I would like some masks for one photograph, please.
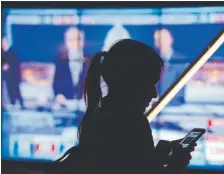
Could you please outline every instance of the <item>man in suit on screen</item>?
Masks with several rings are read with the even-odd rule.
[[[71,27],[66,30],[64,34],[64,43],[62,47],[60,49],[60,54],[56,61],[55,68],[55,72],[53,84],[53,89],[56,101],[60,104],[63,104],[67,99],[69,100],[74,99],[78,99],[82,98],[83,94],[83,85],[88,66],[88,62],[86,58],[84,58],[84,32],[79,29],[75,27]]]
[[[21,74],[20,70],[20,66],[19,61],[15,52],[13,48],[8,45],[8,42],[6,38],[4,36],[2,39],[2,56],[4,61],[2,65],[3,76],[5,80],[11,106],[15,106],[17,99],[20,103],[21,108],[24,108],[24,104],[20,89]]]
[[[168,89],[177,79],[183,72],[186,68],[186,62],[187,64],[186,58],[184,55],[176,51],[173,47],[174,38],[173,37],[171,33],[168,29],[162,28],[163,29],[156,30],[154,34],[154,43],[160,55],[164,61],[165,67],[164,65],[164,70],[162,74],[158,89],[159,95],[163,95]],[[177,105],[184,104],[185,102],[185,88],[184,86],[169,104],[170,105]]]

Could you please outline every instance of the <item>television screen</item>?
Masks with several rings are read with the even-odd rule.
[[[160,97],[167,90],[217,35],[223,29],[224,19],[224,7],[190,7],[180,8],[104,9],[4,9],[3,19],[4,23],[3,27],[4,35],[2,39],[2,44],[4,63],[2,67],[2,150],[3,159],[50,161],[57,159],[69,148],[78,144],[77,137],[77,127],[85,112],[86,108],[83,96],[83,85],[91,58],[96,52],[109,49],[111,45],[120,39],[129,38],[141,41],[151,46],[158,52],[165,62],[164,70],[161,76],[161,80],[157,85],[157,90]],[[185,136],[190,129],[200,126],[207,129],[207,134],[201,139],[195,152],[190,167],[224,169],[224,150],[223,146],[224,134],[224,95],[223,91],[224,81],[224,46],[222,46],[169,103],[163,111],[151,122],[155,143],[160,139],[173,140]],[[102,79],[102,86],[103,94],[107,95],[107,88]]]

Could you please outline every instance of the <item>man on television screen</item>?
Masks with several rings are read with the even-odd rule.
[[[176,51],[173,47],[174,38],[173,37],[171,33],[168,29],[162,28],[163,29],[156,30],[154,34],[154,43],[161,57],[164,61],[165,66],[164,69],[159,85],[159,87],[158,91],[160,95],[163,95],[166,90],[173,84],[182,73],[183,71],[186,67],[186,57],[182,54]],[[185,87],[183,87],[180,91],[175,97],[169,104],[170,105],[178,105],[186,103],[184,97],[185,93]]]
[[[64,43],[60,49],[60,53],[59,56],[56,61],[55,68],[55,72],[53,84],[53,89],[56,101],[56,103],[63,105],[66,101],[67,100],[75,99],[79,99],[82,98],[83,94],[83,86],[85,75],[87,71],[87,62],[88,62],[86,58],[84,58],[84,32],[79,29],[75,27],[70,27],[65,31],[64,36]]]
[[[20,90],[20,86],[19,86],[21,79],[21,75],[19,61],[15,52],[12,47],[12,46],[10,47],[6,38],[4,36],[2,39],[2,56],[4,61],[2,65],[3,77],[4,78],[6,83],[6,87],[8,92],[10,103],[13,106],[15,106],[17,99],[20,103],[20,105],[23,110],[24,108],[24,104],[22,96]]]
[[[102,50],[104,51],[108,51],[110,47],[118,41],[122,39],[127,39],[131,38],[129,33],[128,31],[122,24],[118,23],[116,24],[108,31],[104,41],[104,44]]]

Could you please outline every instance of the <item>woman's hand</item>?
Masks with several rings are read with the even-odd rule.
[[[177,140],[171,141],[169,146],[170,146],[171,149],[175,148],[177,144],[178,144],[184,139],[179,139]],[[195,143],[189,147],[190,152],[193,152],[194,151],[196,146],[197,146],[197,143]]]
[[[185,169],[190,162],[190,161],[192,157],[190,153],[193,151],[194,147],[192,148],[193,147],[189,147],[183,148],[178,142],[173,149],[172,154],[173,155],[169,156],[167,168],[173,169],[176,170],[181,170]]]
[[[191,158],[192,158],[190,153],[194,151],[197,145],[196,143],[193,145],[187,148],[183,148],[182,145],[178,144],[183,140],[182,139],[176,140],[169,142],[170,141],[160,140],[156,147],[155,151],[157,162],[158,165],[167,168],[171,169],[172,171],[175,170],[181,170],[185,169],[190,162]],[[171,150],[173,151],[171,156],[167,155],[171,152]]]

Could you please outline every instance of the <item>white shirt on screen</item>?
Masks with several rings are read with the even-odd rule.
[[[166,63],[168,63],[172,57],[173,53],[173,49],[171,49],[165,53],[161,53],[160,55],[165,62]]]
[[[83,58],[83,52],[74,52],[76,51],[72,52],[70,51],[69,53],[68,51],[69,65],[72,77],[73,83],[75,85],[77,85],[79,81],[79,77],[81,72],[82,72],[83,68],[83,63],[80,61],[79,60]]]

